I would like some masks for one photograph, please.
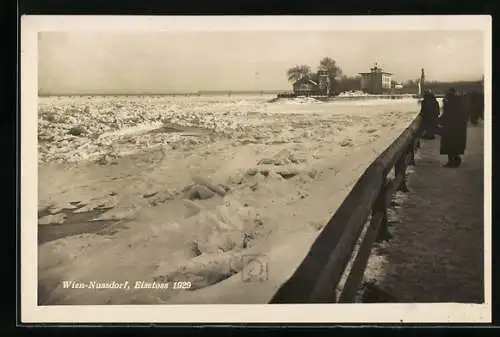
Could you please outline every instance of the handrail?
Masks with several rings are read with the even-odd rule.
[[[387,221],[387,211],[388,205],[393,195],[397,190],[408,191],[406,184],[406,166],[414,164],[414,155],[419,143],[421,119],[419,115],[385,151],[376,158],[364,172],[353,187],[348,195],[316,239],[308,253],[294,273],[278,290],[269,303],[320,303],[353,302],[362,280],[369,256],[374,242],[383,238],[388,234]],[[394,167],[395,173],[395,179],[389,180],[387,175]],[[347,280],[339,290],[339,284],[344,276]],[[356,244],[361,238],[361,243],[356,253]],[[348,270],[348,264],[352,260],[352,267]],[[367,228],[365,226],[369,218],[371,218]],[[367,229],[364,236],[362,236],[363,229]]]

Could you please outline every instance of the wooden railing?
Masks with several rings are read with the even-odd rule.
[[[414,165],[415,150],[420,146],[421,120],[420,115],[401,134],[364,172],[328,223],[316,239],[307,255],[291,277],[280,287],[269,303],[353,303],[362,280],[374,242],[386,239],[389,235],[387,215],[387,209],[396,190],[408,192],[406,184],[406,170],[408,165]],[[387,177],[394,168],[394,178]]]

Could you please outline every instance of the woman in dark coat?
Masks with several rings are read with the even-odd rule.
[[[452,87],[445,96],[443,104],[443,112],[439,119],[441,139],[440,148],[440,155],[448,155],[448,161],[443,167],[459,167],[462,161],[461,157],[464,153],[466,145],[468,119],[469,115],[467,112],[468,108],[466,102],[467,97],[463,95],[457,95],[455,90]]]
[[[424,91],[424,98],[421,104],[421,108],[420,112],[422,119],[422,126],[423,132],[422,139],[435,139],[435,135],[439,117],[440,111],[439,103],[433,94],[429,91]]]

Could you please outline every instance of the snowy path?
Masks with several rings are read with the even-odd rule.
[[[377,287],[395,297],[398,302],[465,302],[482,303],[484,298],[484,261],[483,183],[483,125],[468,127],[467,146],[462,165],[459,169],[447,169],[441,167],[447,158],[439,155],[439,139],[423,141],[417,157],[414,172],[408,176],[409,193],[401,195],[400,205],[395,207],[390,217],[395,220],[390,229],[394,239],[375,248],[375,254],[371,257],[367,274],[375,277]]]

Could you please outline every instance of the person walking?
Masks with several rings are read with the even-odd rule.
[[[456,90],[452,87],[446,94],[443,103],[443,110],[439,120],[441,138],[440,143],[440,155],[448,155],[448,162],[443,166],[449,168],[455,168],[460,166],[462,162],[461,154],[462,156],[464,154],[466,146],[468,120],[469,116],[466,102],[467,98],[465,95],[457,95]]]
[[[423,96],[423,100],[421,103],[421,107],[420,114],[422,118],[422,124],[423,133],[422,138],[431,140],[436,138],[435,137],[437,127],[440,110],[439,104],[436,98],[430,90],[426,90]]]

